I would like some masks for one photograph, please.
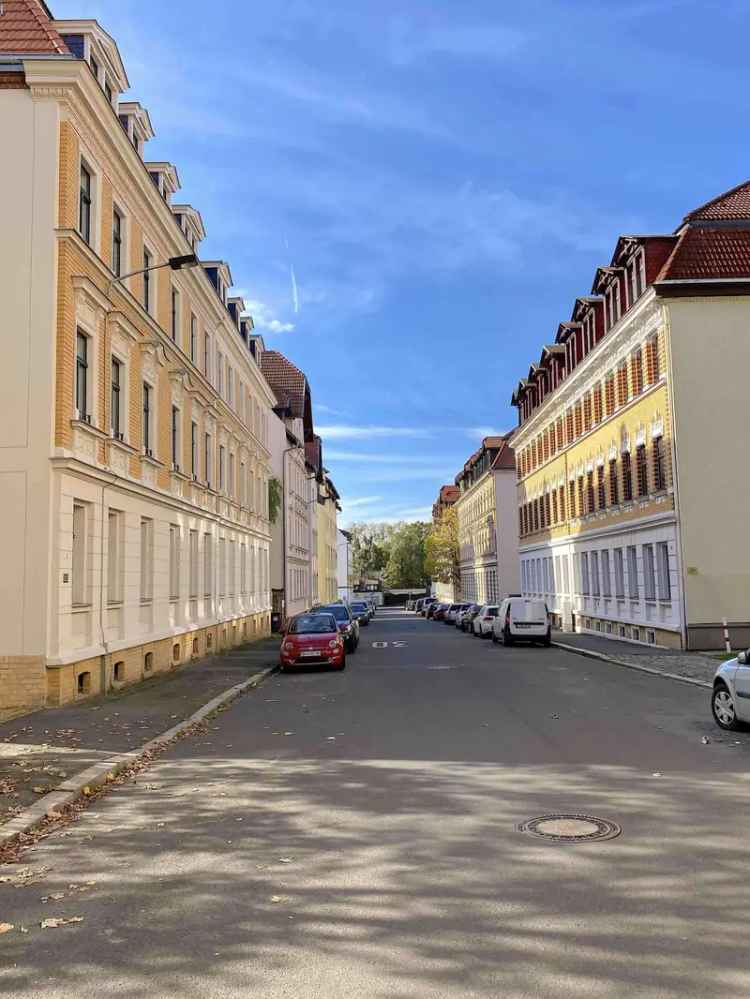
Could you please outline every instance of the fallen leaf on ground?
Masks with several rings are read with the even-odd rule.
[[[58,901],[65,898],[65,892],[55,892],[41,898],[42,903],[46,903],[50,901]]]
[[[40,922],[40,927],[44,929],[47,928],[56,928],[63,925],[75,923],[83,922],[84,917],[80,916],[74,916],[68,917],[51,918],[45,919]]]
[[[38,794],[42,794],[46,793],[47,789],[46,787],[40,786],[37,785],[32,787],[33,792]]]
[[[293,863],[293,858],[281,857],[283,858],[279,858],[279,862],[283,864],[288,864]]]
[[[290,901],[290,897],[283,895],[272,895],[269,900],[273,903],[281,903]]]
[[[14,924],[7,923],[3,922],[0,922],[0,934],[6,933],[14,929]]]

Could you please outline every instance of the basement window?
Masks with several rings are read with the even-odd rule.
[[[90,693],[91,689],[91,674],[89,671],[78,674],[77,681],[77,693],[80,695],[85,695]]]
[[[153,670],[153,652],[147,652],[144,657],[144,671],[149,672]]]
[[[114,664],[113,671],[113,676],[114,682],[120,683],[125,681],[125,664],[122,660]]]
[[[175,643],[173,646],[172,653],[173,661],[179,662],[181,655],[180,643]]]

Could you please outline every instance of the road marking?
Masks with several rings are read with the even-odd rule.
[[[389,642],[373,642],[372,645],[373,648],[380,649],[388,648],[389,647]],[[395,641],[390,644],[391,648],[403,648],[409,645],[405,642]]]

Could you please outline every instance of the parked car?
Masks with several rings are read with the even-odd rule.
[[[440,602],[436,600],[426,604],[425,615],[426,618],[434,618],[434,615],[437,608],[443,606]]]
[[[473,634],[481,638],[486,638],[492,634],[492,625],[498,614],[498,605],[490,604],[486,604],[481,606],[472,623]]]
[[[377,609],[377,605],[374,598],[370,597],[365,600],[370,610],[370,617],[373,618],[376,614]]]
[[[430,616],[429,612],[429,608],[434,605],[437,601],[435,597],[427,597],[423,599],[422,606],[419,613],[426,617]]]
[[[463,610],[456,615],[456,627],[465,632],[470,628],[474,618],[480,609],[480,605],[473,603],[468,603]]]
[[[711,703],[713,717],[719,727],[726,730],[737,730],[745,727],[746,723],[750,722],[750,649],[724,662],[717,668],[714,679]]]
[[[310,613],[296,615],[288,623],[280,650],[280,667],[282,671],[294,666],[307,666],[327,664],[337,669],[344,669],[346,665],[345,641],[341,634],[335,616],[330,613]]]
[[[371,618],[371,611],[369,606],[366,602],[356,602],[349,604],[352,614],[361,626],[368,626]]]
[[[460,603],[453,603],[448,606],[443,619],[446,624],[455,624],[457,614],[465,609],[466,604]]]
[[[347,652],[354,653],[359,643],[359,623],[353,615],[347,603],[336,603],[328,605],[314,606],[312,614],[329,613],[333,615],[336,620],[339,631],[345,642]]]
[[[541,600],[515,596],[503,599],[492,628],[492,638],[495,643],[500,641],[505,645],[511,645],[518,641],[538,642],[546,646],[551,645],[551,620],[546,603]]]
[[[450,606],[450,604],[441,602],[434,605],[431,616],[434,621],[443,621],[446,613]]]

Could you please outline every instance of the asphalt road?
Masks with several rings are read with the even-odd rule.
[[[367,629],[345,673],[314,672],[273,677],[214,721],[208,735],[182,742],[137,781],[97,802],[66,834],[56,834],[30,851],[28,865],[48,870],[29,888],[0,884],[0,919],[29,929],[0,936],[0,993],[8,997],[251,997],[261,999],[532,997],[694,997],[700,999],[750,996],[748,813],[750,737],[721,734],[710,719],[707,691],[550,649],[504,649],[400,612],[382,612]],[[620,823],[622,835],[608,841],[568,844],[544,842],[516,829],[523,820],[554,812],[583,812]],[[41,918],[76,915],[84,921],[42,931]],[[67,892],[65,899],[41,902],[51,892]]]

